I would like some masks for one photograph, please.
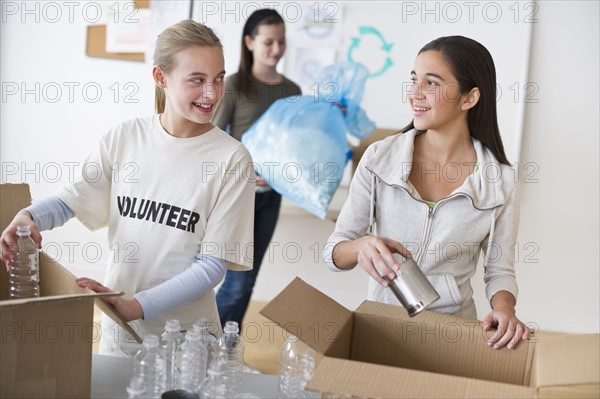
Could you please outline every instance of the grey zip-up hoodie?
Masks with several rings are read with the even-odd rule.
[[[496,292],[504,289],[517,297],[518,290],[515,277],[514,257],[519,215],[517,192],[518,175],[514,169],[497,161],[491,152],[476,139],[472,138],[477,157],[478,169],[447,197],[438,201],[432,209],[423,200],[408,179],[411,170],[416,130],[395,135],[370,145],[361,160],[351,183],[349,194],[337,221],[334,233],[330,237],[324,251],[324,261],[331,270],[340,271],[332,262],[332,251],[337,243],[356,239],[371,233],[396,240],[404,245],[441,296],[427,309],[473,319],[477,317],[470,280],[475,273],[480,253],[484,252],[486,295],[489,302]],[[369,278],[368,300],[401,305],[391,291]],[[459,179],[460,167],[451,165],[428,173],[437,173],[439,178]]]

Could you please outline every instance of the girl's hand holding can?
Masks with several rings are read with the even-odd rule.
[[[381,285],[387,287],[388,283],[381,275],[387,275],[391,281],[395,278],[399,265],[392,255],[396,253],[408,258],[412,256],[410,252],[399,242],[385,237],[368,235],[355,240],[340,242],[333,251],[334,262],[337,267],[341,269],[348,269],[353,268],[356,264],[360,265],[363,269]]]

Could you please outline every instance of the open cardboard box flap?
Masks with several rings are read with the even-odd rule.
[[[105,297],[121,296],[124,292],[96,293],[86,288],[79,287],[75,282],[76,277],[56,261],[41,251],[40,256],[40,297],[26,299],[8,300],[8,276],[4,263],[0,261],[0,272],[2,283],[2,289],[0,305],[3,309],[24,305],[35,306],[38,304],[47,304],[59,301],[93,298],[95,306],[116,322],[134,339],[139,343],[143,342],[141,338],[129,324],[125,320],[122,315],[115,310],[111,305],[101,299]]]
[[[318,352],[330,356],[345,358],[349,356],[352,323],[353,313],[326,295],[305,283],[301,279],[297,278],[288,285],[289,286],[259,312],[276,323],[281,327],[299,338]]]
[[[324,356],[307,388],[326,393],[349,394],[364,397],[421,397],[450,396],[463,398],[480,397],[537,397],[539,389],[551,386],[563,386],[587,385],[597,387],[600,379],[598,362],[599,334],[583,335],[565,335],[561,337],[537,337],[522,343],[514,350],[492,350],[485,341],[494,332],[483,332],[482,322],[426,311],[411,319],[402,307],[367,301],[363,302],[353,313],[297,277],[260,312],[302,340]],[[575,391],[565,390],[568,398]]]
[[[600,376],[600,334],[582,334],[580,335],[568,335],[543,337],[538,340],[536,354],[537,359],[533,376],[534,383],[541,387],[577,385],[585,385],[599,382]]]

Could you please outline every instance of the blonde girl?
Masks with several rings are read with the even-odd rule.
[[[83,169],[92,164],[100,168],[101,178],[92,182],[82,177],[60,189],[56,196],[35,203],[18,214],[2,234],[3,260],[12,261],[16,226],[30,224],[37,242],[41,244],[40,231],[60,226],[74,216],[91,230],[107,227],[110,252],[104,284],[85,278],[77,279],[78,284],[98,292],[123,291],[124,296],[107,299],[141,335],[161,333],[167,319],[179,319],[182,329],[189,329],[196,318],[205,317],[218,334],[220,325],[213,288],[223,279],[226,269],[246,270],[251,268],[252,258],[243,251],[251,246],[253,221],[254,179],[251,156],[242,145],[210,122],[214,111],[222,96],[225,72],[221,42],[210,28],[188,19],[168,28],[158,36],[152,73],[156,84],[156,114],[125,121],[104,134],[97,148],[86,160]],[[104,354],[122,355],[120,344],[128,338],[110,319],[104,318],[100,350]],[[127,179],[116,179],[117,168],[135,164],[135,175]],[[124,246],[135,249],[126,259],[123,255]]]

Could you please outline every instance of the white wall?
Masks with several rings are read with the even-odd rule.
[[[101,134],[120,121],[153,112],[153,89],[150,71],[144,63],[92,58],[85,56],[86,28],[89,22],[97,20],[96,11],[100,10],[99,17],[108,18],[108,8],[114,2],[52,2],[42,1],[20,2],[2,1],[1,44],[0,65],[2,85],[0,132],[1,182],[25,182],[30,185],[33,199],[38,199],[52,194],[63,184],[71,181],[80,170],[85,156],[94,148]],[[81,275],[82,268],[93,277],[102,278],[108,253],[105,231],[91,233],[75,221],[62,228],[45,234],[43,240],[44,248],[62,263],[72,265],[75,273]]]
[[[599,331],[599,156],[599,69],[599,2],[557,2],[549,1],[541,3],[539,23],[534,26],[530,79],[539,85],[539,103],[527,105],[521,163],[531,162],[535,167],[524,172],[535,172],[536,182],[522,182],[521,222],[519,240],[523,256],[527,254],[527,247],[540,249],[534,257],[539,263],[521,263],[517,271],[521,287],[520,310],[526,320],[534,321],[548,329],[574,331]]]
[[[518,247],[520,255],[516,270],[521,291],[518,308],[521,318],[546,330],[577,332],[599,332],[599,326],[599,138],[599,7],[598,2],[541,1],[534,26],[529,81],[535,83],[540,90],[534,97],[539,102],[526,104],[525,123],[521,157],[522,175],[521,222]],[[50,22],[54,15],[42,15],[45,2],[26,2],[34,14],[6,8],[7,3],[19,8],[26,3],[3,1],[0,40],[2,95],[0,114],[0,142],[1,182],[29,182],[34,198],[46,197],[72,178],[72,165],[79,165],[106,129],[124,119],[152,112],[153,95],[149,69],[147,64],[85,57],[85,29],[87,22],[81,12],[87,2],[78,3],[72,23],[63,2],[56,2],[65,12],[59,22]],[[343,275],[328,272],[313,256],[319,243],[326,239],[334,225],[330,222],[283,213],[275,238],[279,245],[271,262],[264,265],[255,292],[255,299],[268,300],[296,273],[348,307],[354,308],[366,295],[365,276],[359,269]],[[77,274],[102,278],[106,255],[105,231],[90,233],[74,221],[61,228],[43,235],[46,248]],[[280,248],[292,242],[298,243],[303,253],[302,259],[286,263]],[[485,309],[480,275],[474,281],[480,313]],[[39,21],[35,20],[35,3],[39,8]],[[57,96],[56,87],[61,87],[61,98]],[[103,93],[97,97],[95,90],[99,87]],[[406,40],[419,40],[416,34]],[[286,254],[289,262],[294,253]]]

